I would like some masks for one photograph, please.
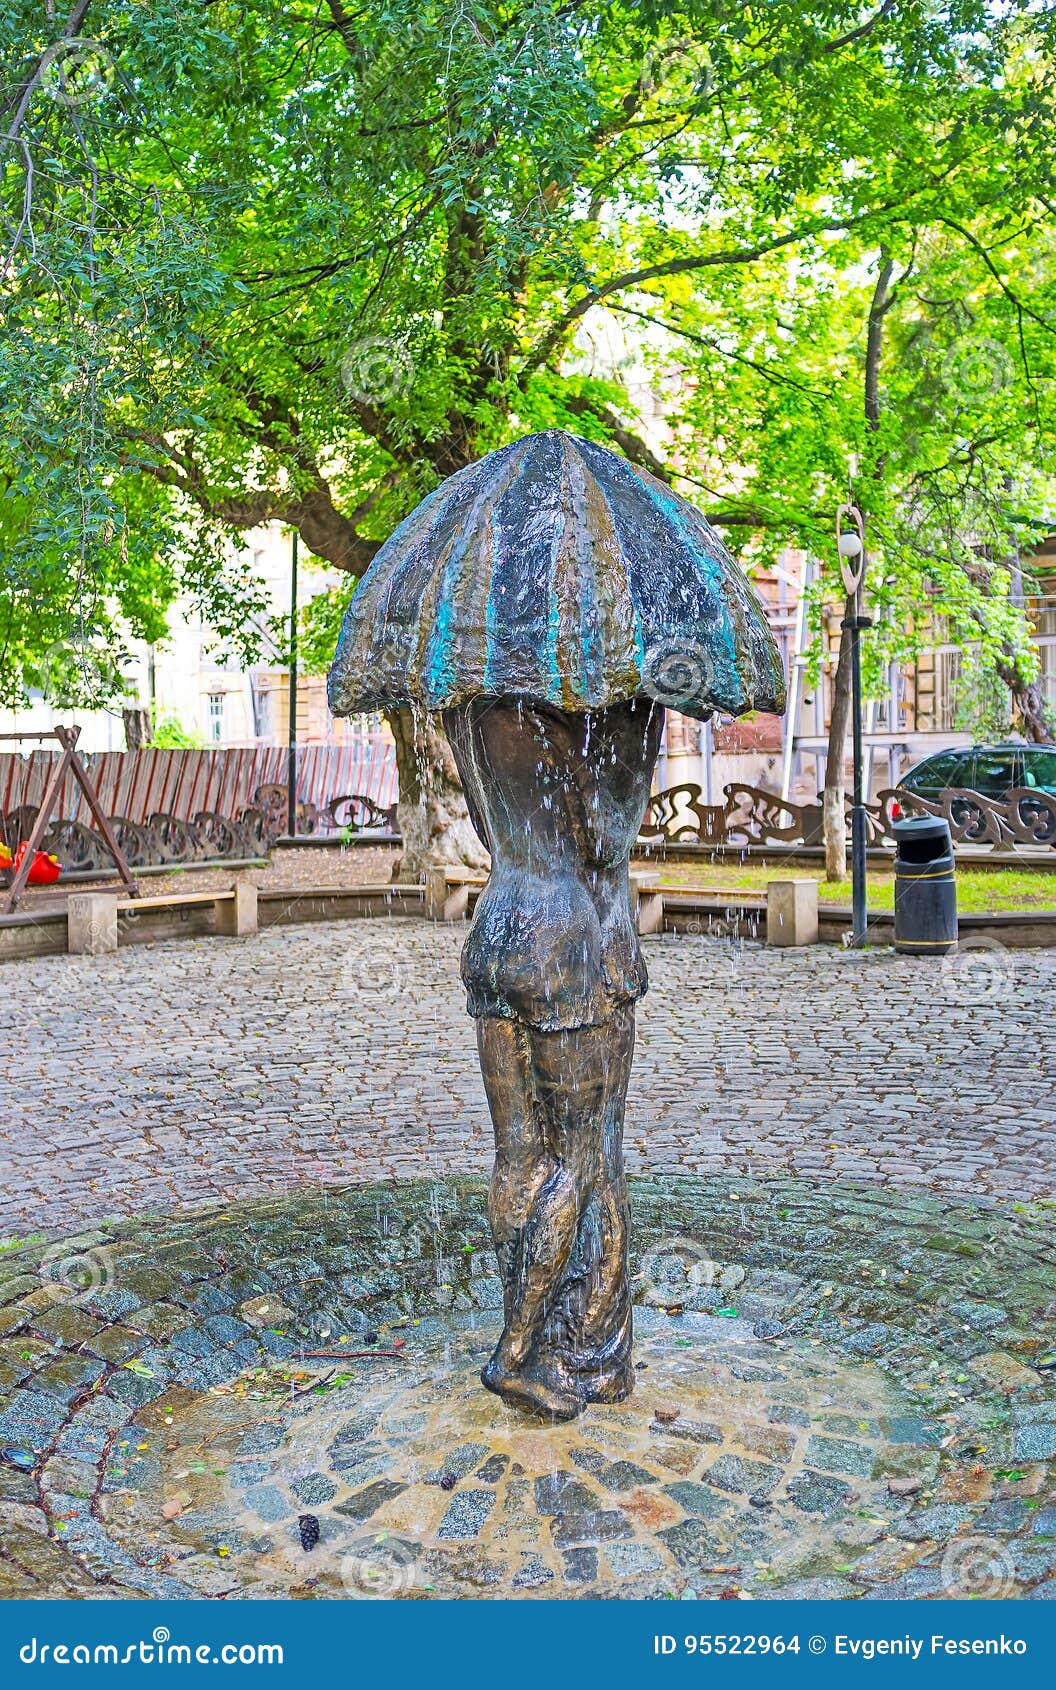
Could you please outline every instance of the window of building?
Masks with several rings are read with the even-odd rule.
[[[947,648],[937,650],[935,656],[934,726],[936,730],[947,731],[953,730],[956,712],[957,699],[961,681],[961,652]]]
[[[1049,602],[1043,605],[1037,617],[1038,644],[1040,649],[1040,681],[1044,697],[1051,708],[1056,707],[1056,603]]]
[[[217,744],[223,740],[224,712],[224,694],[208,694],[208,722],[209,738],[212,743]]]

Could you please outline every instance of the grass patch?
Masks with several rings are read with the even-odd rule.
[[[673,889],[698,890],[717,896],[750,892],[765,894],[767,882],[780,878],[811,878],[818,881],[820,901],[849,906],[851,899],[851,879],[842,884],[826,883],[821,866],[784,867],[777,865],[693,862],[667,862],[658,864],[662,885]],[[965,867],[956,870],[958,910],[965,914],[1044,909],[1056,910],[1056,872],[1005,869],[977,869]],[[871,910],[892,911],[894,903],[894,870],[879,870],[870,865],[868,876],[868,905]]]

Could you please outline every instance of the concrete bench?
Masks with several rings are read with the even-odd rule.
[[[640,936],[662,932],[664,916],[664,895],[660,887],[660,874],[656,871],[644,871],[632,870],[629,877],[632,909],[635,916],[637,930]]]
[[[471,892],[483,890],[488,880],[487,873],[445,865],[437,865],[426,870],[424,907],[425,915],[430,920],[448,922],[464,920],[468,913]],[[631,902],[639,934],[649,934],[661,931],[663,923],[663,893],[659,888],[660,874],[653,871],[632,871],[630,875]]]
[[[118,944],[118,913],[136,914],[162,910],[176,910],[210,904],[215,911],[215,930],[219,935],[236,937],[257,931],[257,887],[241,880],[225,891],[193,893],[176,893],[136,899],[118,898],[104,892],[72,894],[67,901],[67,952],[72,955],[98,955],[116,951]]]

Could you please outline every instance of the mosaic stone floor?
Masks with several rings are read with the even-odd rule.
[[[358,1598],[668,1596],[891,1598],[1056,1595],[1056,1283],[1049,1207],[989,1206],[797,1180],[643,1180],[633,1185],[637,1388],[627,1404],[591,1408],[575,1425],[550,1428],[507,1409],[476,1383],[498,1327],[499,1289],[487,1243],[483,1181],[411,1182],[315,1193],[109,1229],[0,1256],[0,1595]]]
[[[746,1571],[759,1584],[836,1573],[896,1526],[904,1507],[887,1482],[915,1466],[931,1435],[910,1404],[875,1369],[834,1358],[816,1344],[760,1342],[742,1319],[648,1313],[638,1318],[637,1390],[625,1405],[592,1409],[574,1426],[548,1427],[529,1421],[482,1391],[477,1377],[495,1330],[494,1318],[412,1335],[398,1359],[373,1364],[364,1381],[302,1400],[280,1416],[263,1400],[258,1422],[246,1428],[246,1400],[214,1399],[188,1418],[146,1428],[134,1449],[118,1448],[107,1471],[107,1525],[116,1542],[132,1553],[148,1548],[166,1498],[183,1506],[171,1527],[175,1575],[202,1595],[223,1590],[236,1566],[249,1596],[552,1595],[588,1585],[593,1595],[658,1596],[688,1583],[721,1590]]]

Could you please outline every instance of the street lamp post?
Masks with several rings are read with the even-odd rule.
[[[853,786],[852,809],[852,944],[858,948],[865,943],[867,915],[866,813],[863,790],[863,719],[860,638],[862,630],[872,626],[871,619],[862,613],[862,587],[866,558],[864,517],[856,503],[841,505],[837,515],[837,544],[842,578],[853,613],[842,621],[842,629],[851,636],[851,665]]]

